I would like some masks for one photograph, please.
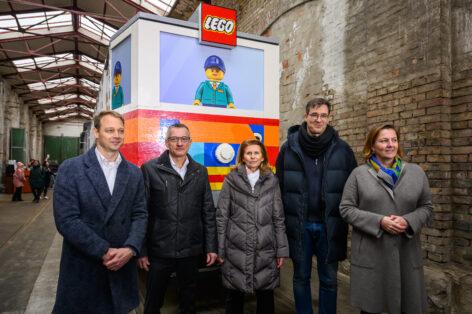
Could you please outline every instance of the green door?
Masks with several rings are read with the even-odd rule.
[[[79,137],[49,136],[44,136],[44,155],[50,154],[49,160],[54,161],[60,164],[66,159],[74,157],[79,155]]]
[[[68,159],[79,155],[79,137],[75,138],[76,137],[62,137],[62,158],[61,162],[66,159]]]
[[[26,164],[28,162],[24,159],[26,158],[25,145],[25,131],[24,129],[16,128],[12,128],[10,132],[10,159],[12,160],[21,161]]]

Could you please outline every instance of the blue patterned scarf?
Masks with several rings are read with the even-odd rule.
[[[377,173],[381,171],[391,177],[393,184],[393,185],[389,182],[385,182],[391,187],[393,187],[396,183],[397,182],[401,172],[402,168],[402,162],[400,158],[395,156],[395,160],[392,166],[393,167],[386,168],[383,166],[381,164],[378,160],[375,154],[369,158],[369,163],[374,169]]]

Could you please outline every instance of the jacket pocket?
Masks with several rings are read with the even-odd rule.
[[[406,241],[406,245],[404,245],[404,249],[403,250],[404,254],[411,264],[414,270],[415,269],[422,269],[423,267],[423,257],[420,240],[419,236],[415,236],[414,238],[410,239],[403,239],[401,240]]]
[[[149,195],[151,200],[152,204],[158,207],[162,206],[166,206],[168,203],[168,199],[167,190],[165,186],[151,186]]]
[[[375,239],[373,240],[369,238],[369,236],[359,232],[354,231],[352,235],[351,252],[351,265],[358,266],[364,268],[373,268],[376,262],[376,254],[380,253],[375,251],[376,244],[371,242],[377,240]]]

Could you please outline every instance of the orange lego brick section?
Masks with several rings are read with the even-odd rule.
[[[265,125],[264,128],[264,145],[267,146],[279,146],[279,126],[271,126]]]
[[[160,130],[160,117],[167,119],[172,118],[185,124],[191,129],[193,142],[220,143],[239,143],[246,139],[255,137],[249,124],[260,124],[264,125],[264,142],[266,146],[279,146],[279,140],[278,131],[279,127],[277,121],[266,119],[234,117],[202,115],[185,113],[175,113],[160,111],[136,110],[139,111],[125,114],[125,143],[157,142],[161,137]],[[203,119],[198,121],[198,117]]]
[[[192,135],[192,141],[197,142],[229,143],[240,143],[244,140],[250,138],[254,138],[254,134],[248,124],[240,124],[220,122],[197,121],[185,120],[180,120],[190,128]]]
[[[125,119],[125,136],[124,143],[149,142],[155,142],[159,137],[159,119],[154,117],[150,118],[144,118],[141,117],[137,118]]]

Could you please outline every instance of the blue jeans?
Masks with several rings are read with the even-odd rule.
[[[300,260],[293,260],[294,268],[293,287],[297,314],[313,314],[312,308],[311,287],[310,283],[311,279],[312,260],[312,256],[316,254],[317,260],[317,269],[319,280],[319,314],[336,314],[337,288],[337,276],[338,262],[327,264],[326,262],[327,252],[328,250],[326,228],[324,223],[311,223],[306,222],[304,228],[304,244],[302,256]]]

